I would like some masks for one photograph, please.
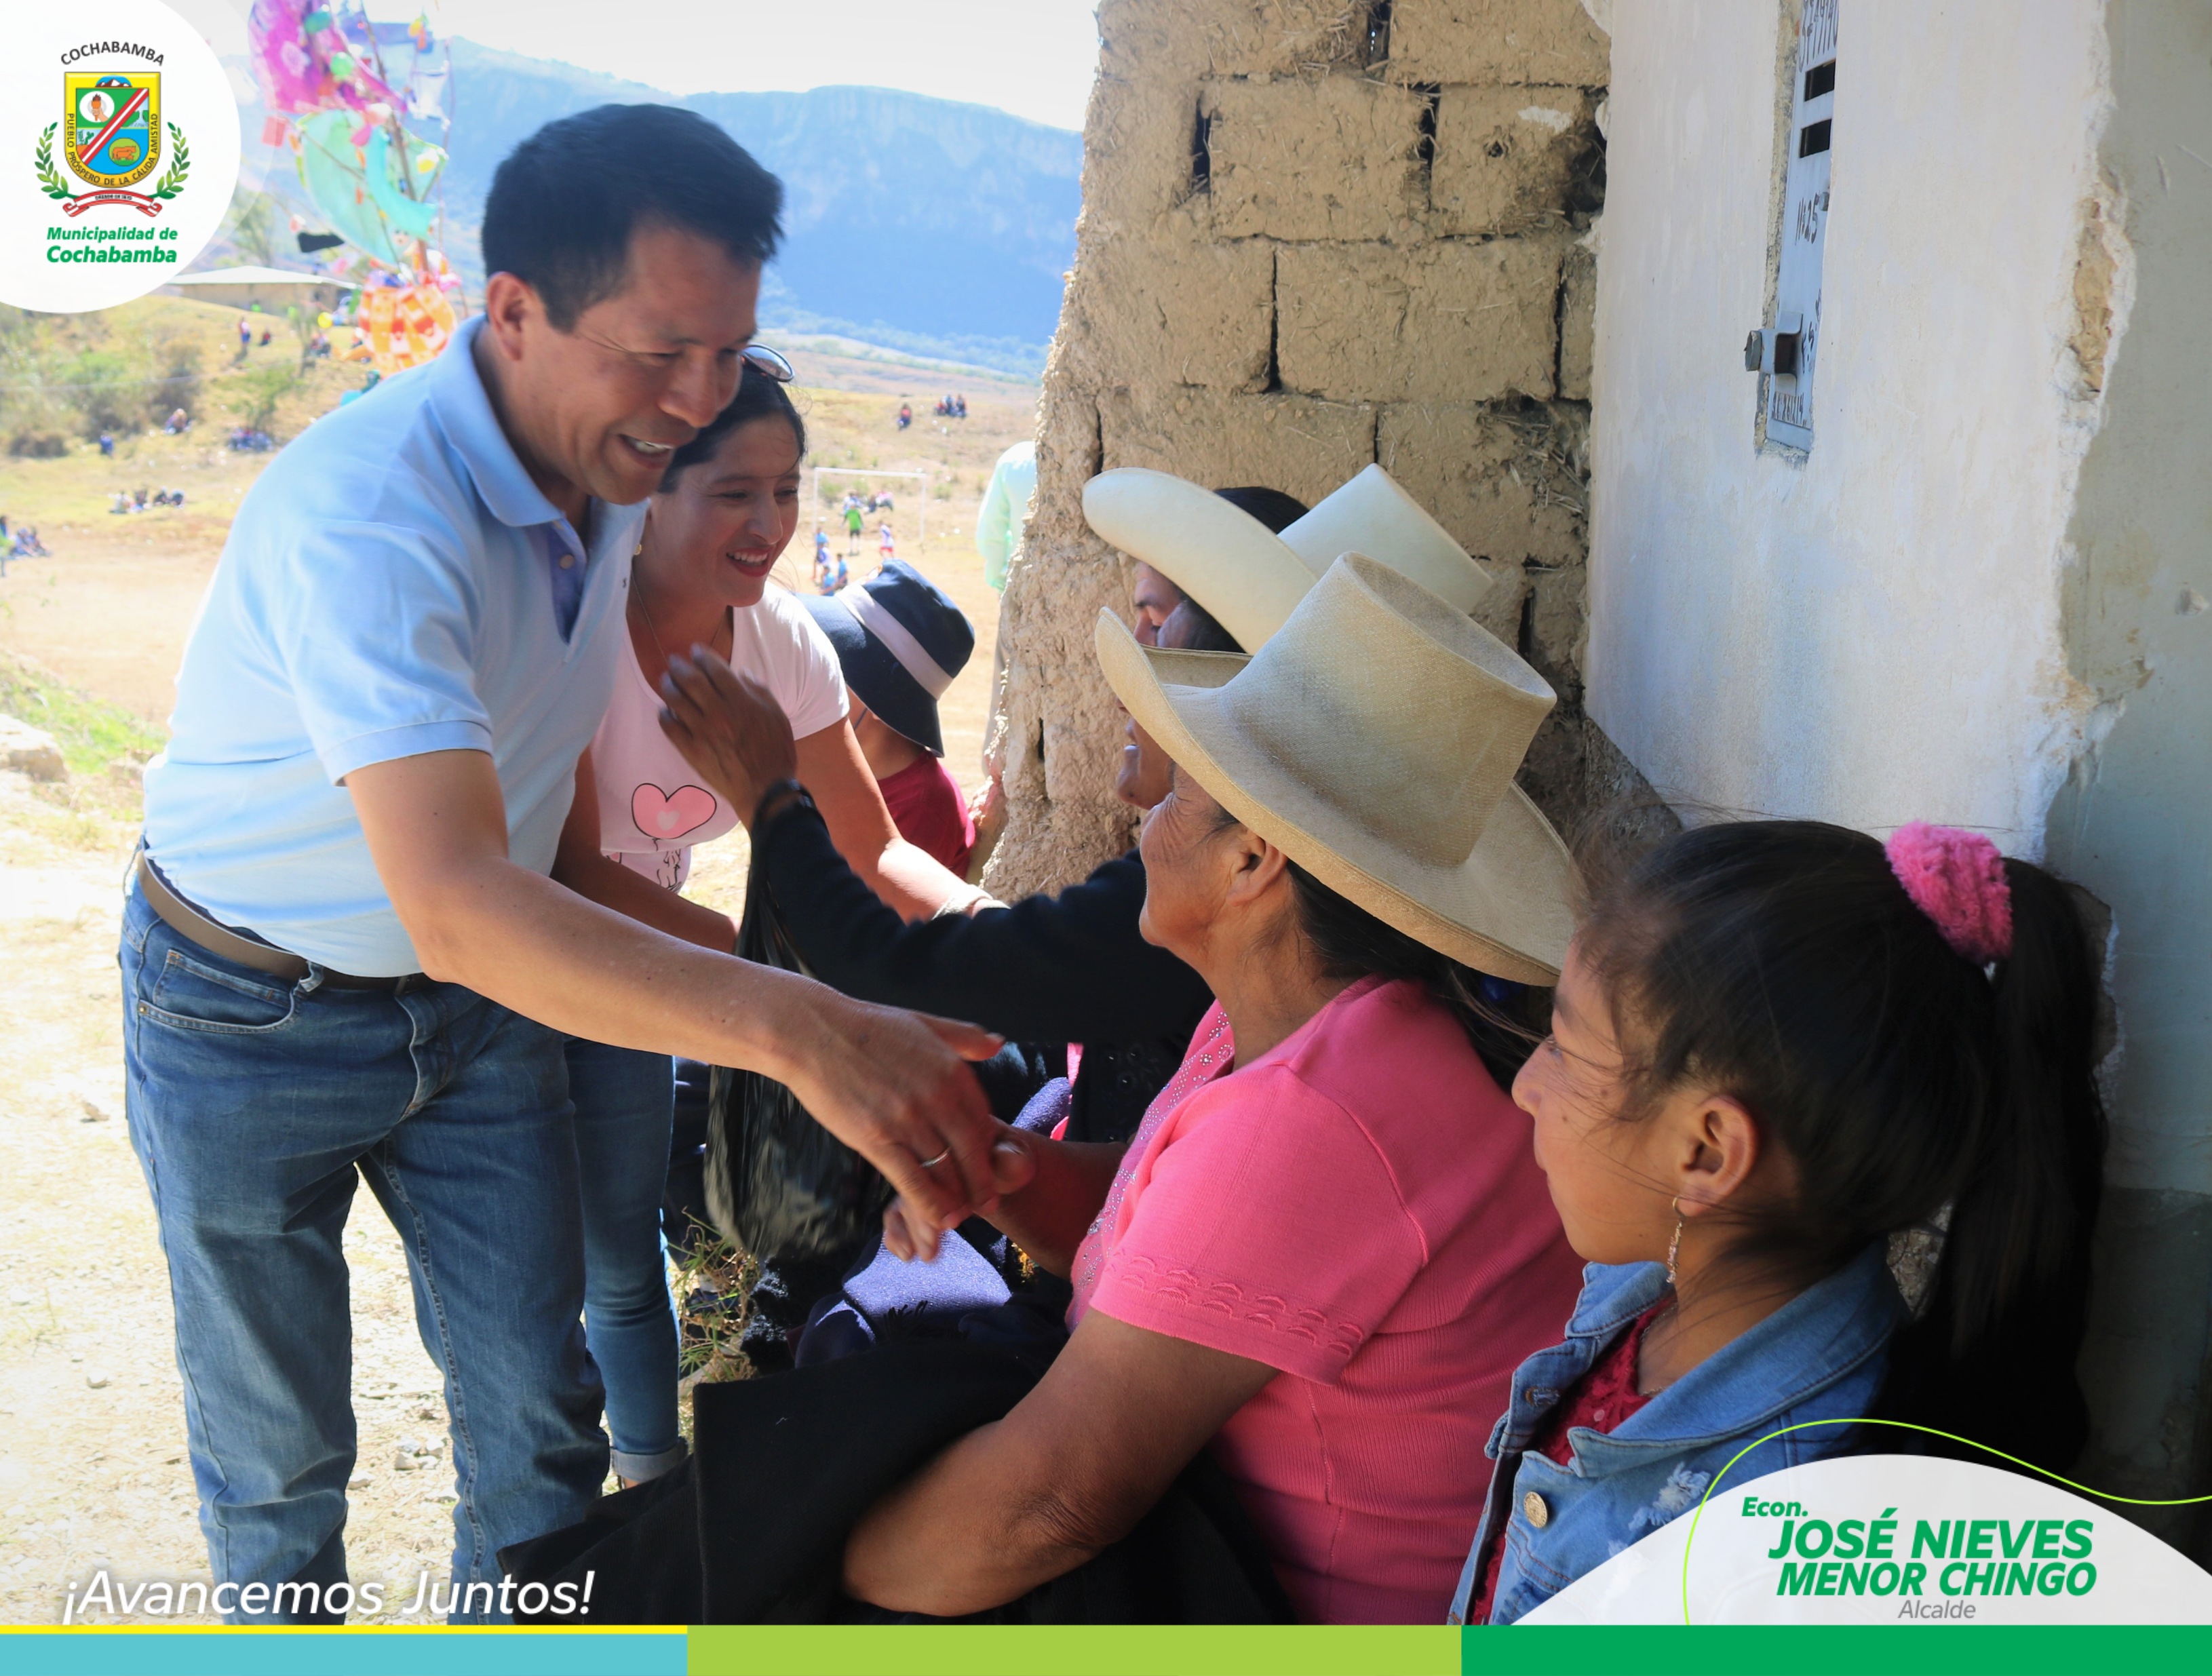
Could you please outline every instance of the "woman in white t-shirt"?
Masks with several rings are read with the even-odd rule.
[[[775,694],[797,740],[798,769],[843,857],[885,902],[912,919],[969,904],[978,893],[899,836],[847,719],[848,700],[836,653],[795,598],[768,580],[797,526],[804,424],[782,387],[791,371],[778,355],[750,350],[736,397],[711,425],[673,455],[633,562],[627,600],[629,635],[611,708],[582,761],[554,876],[587,897],[690,942],[729,950],[737,933],[728,917],[681,896],[694,845],[722,836],[753,811],[732,810],[661,734],[659,688],[670,655],[705,646]],[[583,1190],[587,1341],[604,1377],[616,1473],[629,1482],[658,1476],[683,1458],[677,1418],[678,1341],[662,1260],[660,1212],[672,1132],[673,1081],[669,1059],[572,1038],[567,1057]]]

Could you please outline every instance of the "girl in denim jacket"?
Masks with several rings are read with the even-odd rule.
[[[1524,1362],[1487,1448],[1498,1464],[1450,1621],[1508,1624],[1698,1502],[1733,1456],[1732,1483],[1846,1449],[1945,1448],[1925,1433],[1831,1424],[1769,1437],[1799,1423],[1871,1417],[1912,1421],[2063,1472],[2085,1441],[2087,1412],[2073,1371],[2088,1296],[2087,1249],[2101,1180],[2105,1123],[2093,1077],[2097,963],[2064,885],[1974,835],[1914,823],[1888,841],[1814,822],[1708,825],[1666,840],[1595,890],[1556,990],[1552,1032],[1516,1078],[1514,1099],[1534,1118],[1534,1151],[1586,1279],[1565,1342]],[[1943,1221],[1948,1227],[1917,1315],[1906,1309],[1885,1260],[1889,1234]]]

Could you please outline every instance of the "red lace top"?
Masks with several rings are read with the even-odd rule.
[[[1638,1365],[1641,1343],[1649,1325],[1674,1302],[1670,1292],[1642,1313],[1561,1398],[1530,1441],[1529,1448],[1564,1466],[1572,1465],[1569,1431],[1577,1426],[1609,1434],[1656,1396],[1638,1390]],[[1466,1621],[1476,1624],[1487,1623],[1502,1564],[1504,1525],[1501,1520],[1487,1542],[1480,1588]]]

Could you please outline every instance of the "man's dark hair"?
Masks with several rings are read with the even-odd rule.
[[[631,237],[640,225],[667,225],[715,242],[738,261],[764,264],[775,253],[781,233],[781,183],[719,127],[695,112],[659,105],[605,105],[547,124],[515,148],[497,168],[483,213],[481,244],[486,272],[509,272],[533,287],[556,330],[571,331],[582,311],[617,292],[624,281]]]
[[[1168,645],[1169,625],[1174,625],[1173,647],[1183,650],[1242,654],[1247,650],[1193,597],[1186,594],[1162,627],[1160,644]]]
[[[1215,494],[1278,533],[1310,510],[1304,502],[1284,492],[1265,486],[1246,486],[1216,489]]]

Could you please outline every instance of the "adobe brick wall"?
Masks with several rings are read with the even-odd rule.
[[[1038,495],[1004,601],[1007,665],[991,746],[1008,792],[1009,825],[984,880],[1002,898],[1072,881],[1127,841],[1133,823],[1109,794],[1122,720],[1097,672],[1091,638],[1097,610],[1128,610],[1123,561],[1081,521],[1081,485],[1106,466],[1148,465],[1211,484],[1264,483],[1312,501],[1378,459],[1457,537],[1494,579],[1479,619],[1538,665],[1561,695],[1522,781],[1563,827],[1633,773],[1582,715],[1594,219],[1601,201],[1608,41],[1579,0],[1411,0],[1352,4],[1291,0],[1103,0],[1101,70],[1089,112],[1079,252],[1048,371],[1040,420]]]

